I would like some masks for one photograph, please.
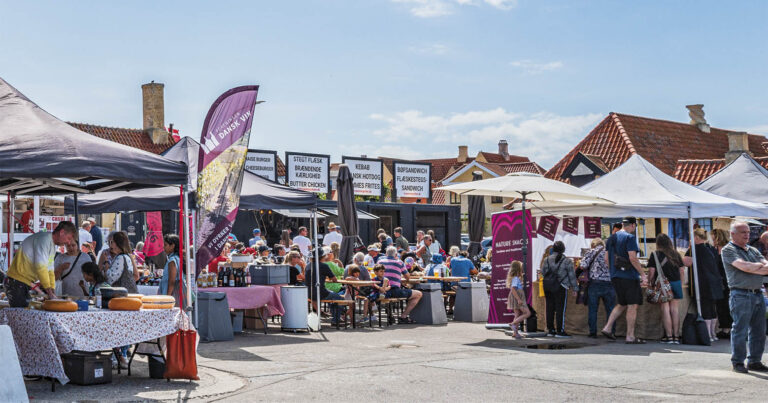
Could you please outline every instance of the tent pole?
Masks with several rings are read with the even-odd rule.
[[[12,262],[13,256],[14,228],[15,193],[11,191],[8,194],[8,249],[7,258],[8,270]]]
[[[687,208],[688,212],[689,228],[690,245],[692,254],[692,266],[696,299],[697,308],[698,316],[698,320],[702,320],[699,283],[697,266],[697,262],[694,239],[694,231],[692,218],[691,211],[691,206],[690,202]]]
[[[647,247],[647,241],[646,226],[646,222],[643,218],[643,229],[644,249],[644,255],[642,256],[646,257],[648,256]]]
[[[317,314],[320,318],[321,302],[320,294],[319,269],[319,255],[317,239],[318,236],[317,231],[317,209],[316,207],[311,210],[313,225],[313,230],[314,252],[314,265],[315,275],[313,276],[314,280],[314,284],[316,292],[317,304]],[[318,320],[318,331],[321,330],[321,324]]]
[[[77,192],[73,192],[73,200],[74,220],[74,225],[78,228],[79,228],[78,221],[79,212],[78,205],[78,194]],[[76,237],[76,241],[78,242],[78,246],[80,246],[79,243],[79,237],[80,236]]]
[[[187,287],[187,303],[186,305],[188,309],[192,309],[192,294],[193,290],[192,285],[192,280],[190,263],[189,238],[188,201],[188,185],[181,185],[182,193],[182,219],[183,221],[181,226],[184,234],[183,239],[185,264],[187,271],[186,275]]]
[[[33,199],[33,232],[36,233],[40,231],[40,222],[39,218],[40,210],[40,197],[38,196],[34,196]],[[78,226],[77,222],[75,225]]]
[[[196,209],[191,209],[191,215],[192,219],[191,220],[192,224],[190,230],[190,240],[188,243],[188,250],[193,247],[195,247],[196,233],[195,229],[196,223]],[[199,298],[195,298],[194,305],[194,325],[198,327],[198,299]],[[188,256],[189,254],[188,258],[191,262],[191,257],[192,251],[189,251]],[[197,297],[198,290],[196,287],[196,297]]]

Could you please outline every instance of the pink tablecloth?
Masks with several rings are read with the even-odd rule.
[[[179,327],[181,315],[178,307],[171,310],[114,311],[104,310],[94,310],[62,313],[16,308],[0,309],[0,324],[8,324],[12,331],[23,374],[45,376],[56,378],[63,384],[70,381],[65,374],[60,355],[76,350],[83,351],[102,351],[117,347],[155,339],[175,332]]]
[[[230,309],[257,309],[267,307],[270,316],[277,315],[284,315],[284,310],[280,296],[280,285],[269,286],[267,285],[252,285],[248,287],[237,287],[203,288],[197,290],[200,292],[222,292],[227,294],[227,298]]]

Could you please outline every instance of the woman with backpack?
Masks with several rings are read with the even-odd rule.
[[[567,301],[567,290],[571,289],[575,292],[578,286],[572,259],[565,256],[565,246],[562,241],[556,241],[552,246],[552,252],[550,256],[545,259],[541,269],[543,277],[546,305],[546,316],[548,332],[548,336],[552,336],[560,338],[564,338],[571,337],[565,331],[564,326]]]
[[[661,339],[661,343],[674,344],[680,344],[679,302],[683,297],[682,285],[681,280],[684,274],[683,259],[674,247],[670,238],[665,233],[660,233],[656,238],[656,251],[651,254],[648,261],[647,266],[649,270],[649,284],[653,285],[660,280],[659,276],[663,276],[669,282],[672,293],[672,298],[667,301],[660,301],[662,323],[665,330],[665,336]]]

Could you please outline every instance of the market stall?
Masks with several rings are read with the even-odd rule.
[[[742,154],[736,159],[698,184],[698,188],[721,196],[735,198],[757,203],[768,203],[768,171],[759,163],[747,154]],[[744,184],[750,184],[745,187]]]
[[[51,377],[59,380],[63,385],[70,381],[65,372],[60,355],[75,351],[106,351],[118,346],[130,345],[159,338],[175,332],[180,326],[180,312],[179,308],[130,311],[95,310],[72,312],[52,312],[14,308],[0,309],[0,324],[8,324],[13,330],[13,334],[23,374]]]

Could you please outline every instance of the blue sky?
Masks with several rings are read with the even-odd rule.
[[[0,75],[48,111],[65,120],[131,128],[141,128],[141,84],[154,80],[166,84],[166,121],[198,140],[204,117],[213,100],[227,88],[245,84],[261,84],[260,99],[267,101],[257,107],[251,139],[252,148],[332,154],[337,162],[341,155],[393,156],[406,158],[455,156],[458,144],[469,145],[470,153],[495,150],[498,139],[508,139],[511,153],[529,156],[548,169],[610,111],[687,122],[686,104],[703,103],[711,126],[768,134],[768,1],[647,1],[415,0],[239,1],[24,2],[0,0]]]

